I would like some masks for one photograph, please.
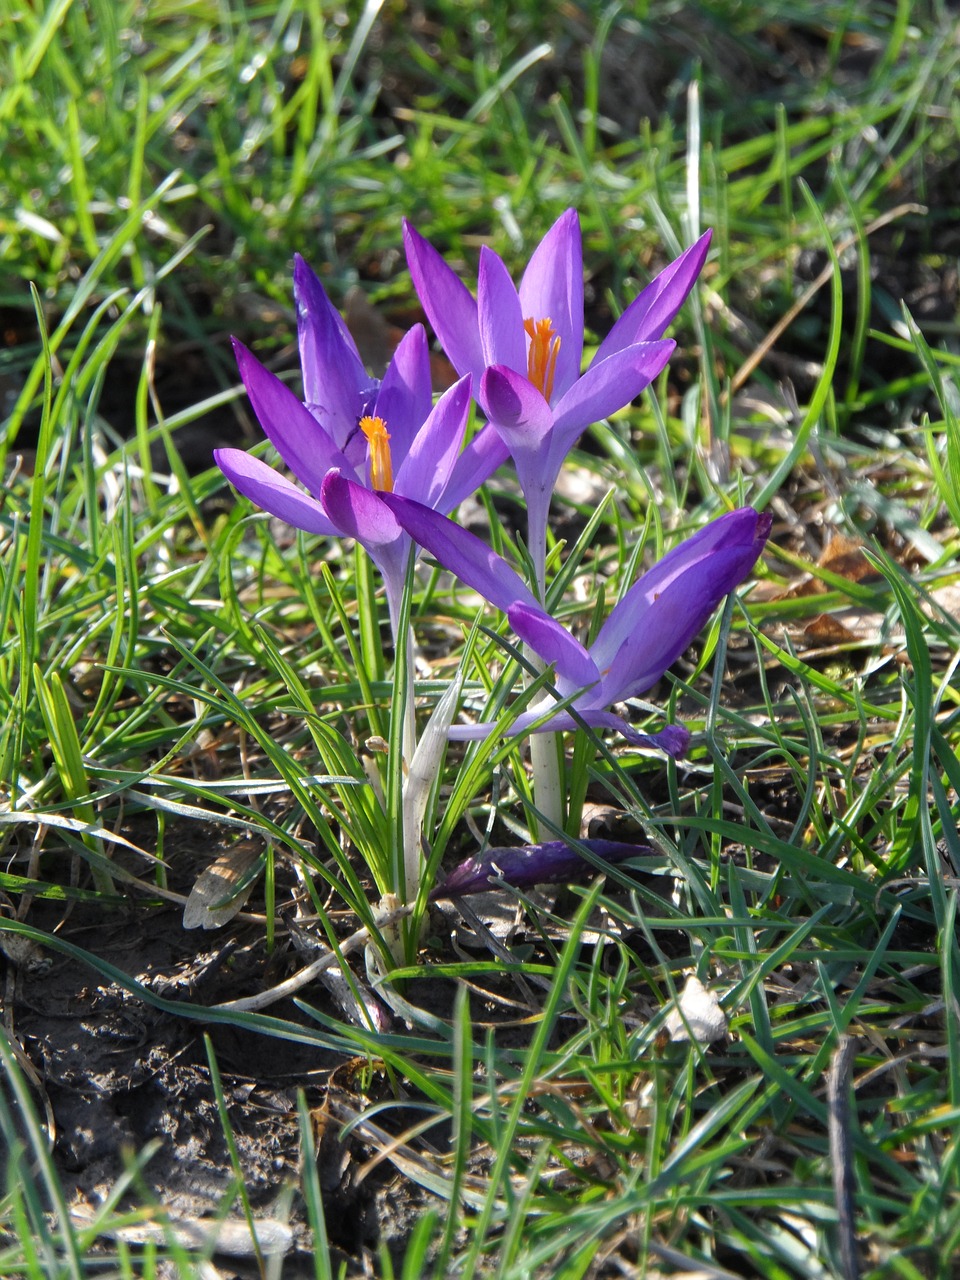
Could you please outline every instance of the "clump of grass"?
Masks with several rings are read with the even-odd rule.
[[[63,1],[43,8],[0,4],[3,308],[12,317],[0,363],[7,398],[0,511],[0,727],[1,938],[42,943],[188,1023],[220,1023],[383,1067],[391,1097],[340,1099],[349,1142],[395,1170],[433,1210],[396,1258],[381,1250],[382,1275],[604,1275],[604,1268],[698,1268],[714,1275],[849,1276],[852,1241],[867,1275],[948,1276],[958,1237],[957,815],[956,320],[921,313],[922,289],[943,280],[944,239],[954,216],[956,18],[940,5],[850,8],[651,4],[643,18],[587,7],[572,17],[540,6],[429,6],[414,25],[394,7],[153,7]],[[393,321],[413,320],[398,244],[400,214],[471,265],[481,236],[516,264],[566,204],[582,209],[597,337],[658,265],[707,224],[716,232],[704,288],[677,328],[685,358],[642,404],[592,431],[574,458],[586,493],[560,500],[554,553],[611,602],[672,533],[700,526],[717,500],[769,502],[777,522],[758,591],[723,615],[658,694],[696,728],[695,750],[681,767],[594,742],[568,759],[571,794],[612,805],[642,828],[652,853],[555,903],[529,902],[527,946],[452,960],[435,932],[431,974],[437,1008],[421,1010],[416,966],[399,972],[402,1012],[389,1033],[347,1024],[308,990],[296,1018],[167,1000],[70,938],[71,909],[113,914],[176,896],[178,834],[206,827],[263,841],[256,903],[268,949],[298,894],[335,945],[360,924],[378,936],[373,887],[356,852],[378,841],[366,742],[389,736],[390,663],[381,646],[372,578],[343,549],[251,519],[210,468],[187,469],[175,441],[215,410],[241,414],[224,334],[234,329],[286,365],[288,256],[304,250],[338,298],[358,279]],[[83,1275],[139,1193],[135,1166],[84,1228],[73,1225],[16,1046],[16,997],[5,1012],[0,1274]],[[438,863],[492,836],[522,834],[529,791],[522,755],[513,747],[451,758],[431,798]],[[475,693],[503,701],[511,675],[500,642],[473,629],[474,604],[437,575],[416,579],[414,621],[433,669],[417,693],[432,702],[470,637]],[[606,85],[625,50],[664,38],[664,111],[651,120],[612,116]],[[690,972],[718,994],[730,1038],[710,1048],[665,1040],[666,1016]],[[855,1038],[848,1141],[855,1220],[846,1221],[834,1187],[836,1116],[826,1088],[838,1044]],[[320,1275],[334,1273],[303,1101],[303,1188]],[[188,1274],[201,1264],[170,1237],[137,1258],[119,1244],[112,1262],[121,1274],[149,1274],[165,1250]],[[165,402],[163,371],[200,367],[178,404]],[[832,533],[864,547],[855,564],[825,554]],[[809,300],[770,348],[763,340],[809,286]],[[511,511],[507,479],[492,484],[488,511]]]

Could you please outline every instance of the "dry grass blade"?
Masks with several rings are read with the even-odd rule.
[[[851,1036],[842,1035],[832,1058],[827,1081],[829,1143],[838,1216],[838,1227],[844,1280],[858,1280],[860,1272],[856,1234],[855,1203],[854,1199],[855,1183],[851,1134],[850,1091],[854,1064],[857,1053],[857,1040]]]
[[[261,1253],[267,1256],[286,1255],[296,1246],[295,1230],[287,1223],[272,1217],[257,1217],[255,1242],[246,1221],[238,1219],[203,1219],[168,1217],[165,1212],[157,1210],[158,1221],[143,1221],[125,1226],[104,1227],[102,1233],[104,1237],[137,1246],[166,1243],[172,1239],[182,1248],[207,1250],[233,1258],[255,1258],[258,1246]],[[71,1221],[78,1230],[86,1230],[97,1223],[93,1211],[75,1207],[71,1212]]]
[[[337,952],[329,951],[285,981],[255,996],[245,997],[214,1006],[219,1010],[256,1011],[296,994],[326,970],[339,967],[342,958],[365,946],[371,939],[371,932],[366,926],[347,936],[340,945]],[[403,906],[382,916],[378,921],[379,927],[387,927],[409,916],[414,908],[410,906]]]

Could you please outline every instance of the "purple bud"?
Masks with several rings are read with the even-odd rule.
[[[430,900],[460,897],[490,889],[492,877],[520,890],[540,884],[574,882],[596,869],[575,849],[561,840],[539,844],[490,849],[483,855],[470,858],[460,864],[430,893]],[[615,864],[633,857],[652,854],[650,847],[598,839],[581,841],[583,846],[599,859],[610,864]]]

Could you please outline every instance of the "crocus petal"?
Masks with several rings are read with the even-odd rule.
[[[602,361],[615,352],[636,343],[658,340],[679,311],[698,276],[708,251],[712,233],[708,230],[698,241],[661,272],[624,311],[596,352],[594,362]]]
[[[445,392],[413,439],[412,445],[396,476],[394,491],[432,507],[437,507],[460,453],[470,407],[471,377],[467,375]]]
[[[297,528],[316,534],[335,535],[338,531],[321,509],[318,503],[280,474],[255,457],[242,450],[226,448],[214,450],[215,462],[238,491],[269,513]]]
[[[638,580],[612,612],[591,649],[591,655],[605,676],[596,698],[607,703],[647,690],[690,644],[720,601],[748,575],[761,551],[771,525],[771,516],[744,507],[719,518],[669,553]]]
[[[436,503],[437,508],[445,512],[455,509],[467,497],[489,478],[509,457],[509,450],[494,427],[488,423],[477,433],[458,457],[441,500]]]
[[[574,881],[597,870],[583,854],[562,840],[517,847],[492,848],[461,863],[430,893],[430,900],[458,897],[490,889],[491,878],[521,889],[540,884]],[[581,845],[600,861],[613,865],[633,857],[648,856],[653,852],[649,847],[599,839],[581,841]]]
[[[524,330],[524,319],[516,289],[504,263],[494,251],[485,246],[481,250],[478,278],[478,293],[477,302],[481,342],[485,365],[503,365],[522,376],[526,376],[527,362],[527,342]]]
[[[404,335],[397,347],[385,373],[371,413],[383,419],[390,437],[390,446],[395,474],[406,457],[418,432],[430,413],[432,404],[432,386],[429,353],[426,333],[422,325],[417,324]]]
[[[395,493],[385,493],[378,496],[390,509],[411,538],[430,553],[444,566],[504,613],[515,603],[525,603],[537,608],[536,598],[509,564],[471,533],[430,508]]]
[[[294,286],[297,309],[298,334],[305,402],[310,409],[323,420],[341,449],[355,426],[363,399],[370,399],[377,383],[366,371],[341,315],[330,301],[320,281],[302,258],[297,254],[294,267]]]
[[[578,378],[582,359],[584,316],[582,242],[578,213],[570,208],[554,223],[530,258],[519,289],[523,318],[549,319],[561,339],[551,400],[555,404]]]
[[[401,539],[403,532],[392,512],[385,505],[380,495],[349,479],[337,471],[331,471],[325,478],[321,489],[320,500],[326,514],[342,535],[352,537],[366,547],[373,548],[385,546]]]
[[[753,508],[745,507],[726,513],[711,521],[696,533],[673,548],[638,579],[612,611],[602,627],[590,651],[601,670],[610,665],[616,653],[632,631],[644,622],[646,610],[671,583],[701,562],[708,561],[719,549],[741,548],[748,562],[744,574],[752,567],[764,544],[771,524],[771,516],[758,514]],[[728,584],[723,594],[732,589]]]
[[[691,738],[690,731],[682,724],[666,726],[655,734],[643,734],[626,725],[621,731],[626,739],[634,745],[652,747],[663,751],[673,758],[681,758],[686,754]]]
[[[507,610],[511,626],[518,636],[548,664],[553,666],[559,678],[573,691],[600,682],[600,673],[589,653],[566,628],[541,609],[518,603]]]
[[[532,385],[526,377],[503,365],[497,365],[486,370],[480,384],[480,400],[490,420],[499,431],[516,459],[517,451],[528,452],[537,449],[553,425],[553,415],[549,405],[538,389]]]
[[[580,723],[585,723],[594,728],[602,728],[617,732],[632,745],[659,750],[674,758],[680,758],[686,753],[691,737],[690,731],[682,724],[668,725],[653,734],[641,733],[622,717],[611,712],[594,709],[582,709],[577,706],[577,720],[567,712],[560,712],[551,720],[534,731],[543,732],[556,730],[571,731],[580,727]],[[522,715],[511,728],[511,734],[523,733]]]
[[[621,716],[596,708],[582,708],[576,704],[576,717],[568,711],[561,711],[544,720],[544,707],[525,712],[516,718],[507,730],[508,736],[522,736],[529,733],[556,732],[573,732],[584,725],[616,731],[633,745],[660,750],[675,758],[682,757],[686,752],[691,735],[684,725],[668,725],[655,734],[645,734],[636,730]],[[497,722],[477,722],[479,723],[452,725],[448,735],[451,740],[464,741],[484,740],[502,731]]]
[[[458,741],[474,741],[485,740],[498,732],[499,725],[495,722],[478,722],[471,724],[458,724],[451,727],[448,735],[451,740]]]
[[[404,219],[403,236],[407,260],[414,286],[424,310],[445,353],[460,375],[473,374],[477,387],[485,365],[481,345],[476,301],[454,272],[433,247]]]
[[[585,427],[621,409],[632,401],[665,366],[676,344],[670,340],[635,345],[613,353],[599,364],[596,360],[554,407],[554,423],[556,447],[565,442],[564,455]]]
[[[263,366],[242,343],[234,339],[233,344],[240,374],[259,422],[286,465],[313,494],[318,495],[323,477],[331,467],[343,467],[349,465],[332,438],[286,384]]]

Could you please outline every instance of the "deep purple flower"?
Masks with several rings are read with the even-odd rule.
[[[574,881],[582,874],[597,869],[576,849],[561,840],[539,844],[489,849],[481,856],[471,857],[452,870],[445,880],[431,891],[430,900],[459,897],[484,891],[491,887],[491,879],[502,881],[515,888],[523,889],[542,884],[567,883]],[[651,855],[650,847],[592,838],[581,843],[597,858],[608,864],[615,864],[633,857]]]
[[[686,298],[702,266],[710,243],[710,231],[665,269],[634,300],[611,329],[585,372],[581,373],[584,330],[582,242],[578,214],[571,208],[558,219],[533,253],[517,290],[500,256],[485,246],[481,250],[476,301],[430,243],[405,221],[404,241],[413,283],[441,345],[459,374],[472,374],[474,395],[512,453],[527,507],[529,526],[528,541],[542,591],[547,519],[551,496],[565,456],[586,427],[628,405],[665,366],[675,343],[660,340]]]
[[[508,455],[494,429],[485,427],[462,449],[470,402],[470,377],[462,377],[433,407],[428,345],[423,327],[418,324],[403,337],[381,382],[368,375],[346,325],[308,265],[297,255],[294,272],[304,403],[240,343],[234,342],[240,372],[257,417],[276,450],[303,487],[246,452],[231,448],[215,450],[215,461],[238,490],[268,512],[294,526],[313,533],[352,536],[366,547],[384,576],[392,618],[395,623],[411,541],[378,494],[392,490],[446,513],[474,491]],[[334,469],[350,483],[349,500],[333,508],[323,503],[323,478]]]
[[[769,533],[771,517],[747,507],[724,514],[675,547],[637,581],[610,613],[589,650],[543,609],[513,569],[475,536],[434,511],[396,495],[383,497],[411,537],[477,592],[506,614],[516,634],[555,671],[555,687],[563,699],[573,697],[570,709],[558,712],[539,725],[553,703],[550,697],[518,716],[508,732],[576,729],[579,720],[593,726],[615,729],[633,743],[658,746],[672,755],[682,755],[690,736],[682,726],[668,726],[656,736],[641,735],[607,707],[648,690],[692,642],[720,601],[750,573]],[[497,730],[496,723],[454,726],[449,736],[462,739],[484,738]]]

